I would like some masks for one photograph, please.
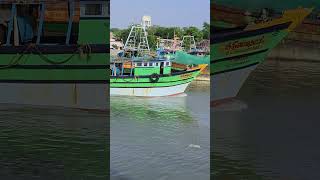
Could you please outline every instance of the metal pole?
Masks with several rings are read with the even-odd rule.
[[[11,13],[10,20],[8,28],[7,38],[6,43],[7,46],[10,45],[11,36],[13,29],[13,25],[14,17],[16,14],[16,4],[12,4],[12,8]]]
[[[41,34],[42,36],[43,25],[45,13],[45,3],[41,3],[41,12],[39,22],[38,34],[36,42],[37,46],[38,45],[40,44]]]
[[[132,76],[133,70],[133,66],[134,64],[131,60],[131,67],[130,76]]]
[[[123,75],[124,71],[124,63],[122,63],[121,75]]]
[[[66,44],[69,45],[71,33],[73,20],[74,14],[74,2],[73,0],[69,0],[68,4],[69,6],[69,18],[68,29],[67,33]]]
[[[134,25],[133,27],[132,25],[131,30],[125,44],[124,49],[127,49],[128,43],[134,28]]]

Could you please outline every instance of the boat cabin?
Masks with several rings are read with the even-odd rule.
[[[21,46],[32,43],[39,45],[65,45],[93,43],[95,44],[104,43],[104,44],[108,43],[108,33],[109,29],[107,20],[109,19],[109,5],[108,1],[102,0],[57,0],[53,1],[47,0],[26,0],[22,1],[16,0],[4,0],[0,2],[0,46]]]
[[[162,75],[163,74],[171,74],[171,68],[172,64],[171,61],[165,60],[153,60],[151,61],[138,61],[118,62],[113,62],[110,67],[112,76],[146,76],[154,74]]]

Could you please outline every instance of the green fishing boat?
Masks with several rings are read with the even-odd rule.
[[[22,1],[6,0],[0,2],[0,11],[5,13],[0,13],[0,24],[0,28],[3,32],[0,36],[0,86],[1,90],[0,99],[0,103],[8,103],[38,105],[61,106],[75,108],[107,110],[108,86],[108,68],[109,50],[108,46],[109,36],[109,1],[102,0],[88,1],[84,0],[54,1],[45,0],[31,1]],[[68,21],[64,23],[63,28],[65,36],[61,36],[62,32],[52,33],[48,33],[46,28],[54,26],[54,20],[48,20],[48,12],[53,12],[52,7],[57,7],[58,3],[62,9],[66,9],[66,11]]]
[[[111,67],[110,65],[112,75],[110,81],[111,86],[110,93],[112,95],[140,96],[150,97],[161,96],[167,96],[180,94],[185,92],[185,91],[188,86],[195,78],[200,72],[203,67],[199,67],[192,69],[179,71],[171,68],[172,65],[170,60],[162,59],[155,59],[153,60],[141,60],[122,62],[111,62]]]
[[[132,27],[132,28],[125,45],[125,51],[130,53],[129,57],[119,57],[112,60],[110,66],[111,73],[110,82],[111,87],[110,90],[110,95],[133,96],[155,97],[158,96],[169,96],[184,93],[189,84],[191,83],[204,67],[200,66],[200,67],[181,70],[173,69],[171,60],[167,58],[159,56],[155,58],[147,55],[150,53],[145,27],[138,25],[132,26]],[[140,57],[135,55],[140,54]]]
[[[249,75],[258,65],[264,61],[269,52],[281,42],[288,34],[292,30],[303,21],[306,16],[311,13],[312,9],[299,8],[297,9],[289,10],[285,11],[281,17],[266,21],[250,24],[244,27],[226,28],[223,29],[219,28],[215,28],[213,23],[211,30],[211,52],[213,55],[211,59],[210,71],[211,75],[211,105],[215,106],[230,99],[235,97],[238,93],[243,84]],[[215,11],[212,11],[212,16],[215,16]],[[210,6],[214,6],[213,2]]]

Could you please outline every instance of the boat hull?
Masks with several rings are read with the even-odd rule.
[[[236,39],[224,41],[212,45],[212,50],[216,55],[211,62],[211,79],[211,104],[221,104],[219,102],[225,102],[224,99],[230,99],[236,97],[242,86],[250,74],[258,65],[264,61],[267,55],[270,51],[287,33],[284,29],[275,32],[263,33],[254,35],[243,38]],[[239,48],[238,44],[245,44],[245,43],[249,44],[248,47],[241,47]]]
[[[152,97],[167,96],[179,94],[184,92],[188,86],[195,78],[200,73],[200,69],[195,69],[188,71],[181,72],[174,74],[168,74],[160,76],[158,82],[150,82],[149,76],[133,77],[111,77],[111,81],[110,96],[129,96]]]
[[[6,83],[0,83],[1,94],[0,99],[0,103],[11,104],[31,105],[44,106],[53,106],[73,108],[82,109],[95,110],[99,110],[103,111],[109,109],[108,98],[109,84],[91,84],[69,83]]]
[[[164,87],[140,88],[111,88],[110,93],[113,96],[132,96],[149,97],[153,97],[170,96],[179,94],[184,93],[190,82],[187,83],[173,86],[168,87]]]
[[[237,95],[241,88],[244,83],[250,74],[250,73],[259,65],[255,64],[254,65],[231,71],[218,74],[211,76],[211,100],[212,104],[214,104],[220,100],[234,98],[232,97],[238,96]]]
[[[89,56],[85,53],[83,56],[76,52],[72,54],[68,52],[79,50],[77,46],[69,45],[71,46],[59,45],[55,46],[49,45],[40,45],[36,47],[31,46],[27,47],[23,46],[19,47],[1,46],[0,49],[1,58],[0,67],[0,86],[1,90],[0,99],[0,103],[19,104],[23,104],[39,106],[56,106],[72,108],[102,110],[107,110],[108,106],[108,94],[107,92],[109,88],[108,79],[109,78],[107,68],[108,52],[104,45],[97,46],[93,44],[93,52]],[[26,49],[24,53],[19,54],[21,49]],[[39,54],[40,50],[43,54]]]
[[[304,18],[313,10],[311,9],[303,9],[299,9],[286,11],[281,18],[278,18],[268,22],[264,22],[256,24],[251,24],[242,29],[231,29],[218,32],[212,31],[213,36],[211,36],[211,51],[214,55],[211,61],[210,69],[211,75],[211,105],[218,104],[215,102],[223,102],[227,99],[231,99],[237,95],[242,85],[250,74],[258,65],[264,61],[269,52],[279,44],[297,25],[301,23]]]

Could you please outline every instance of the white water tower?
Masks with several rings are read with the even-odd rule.
[[[151,20],[151,16],[143,16],[142,19],[142,26],[145,28],[151,27],[152,25]]]

